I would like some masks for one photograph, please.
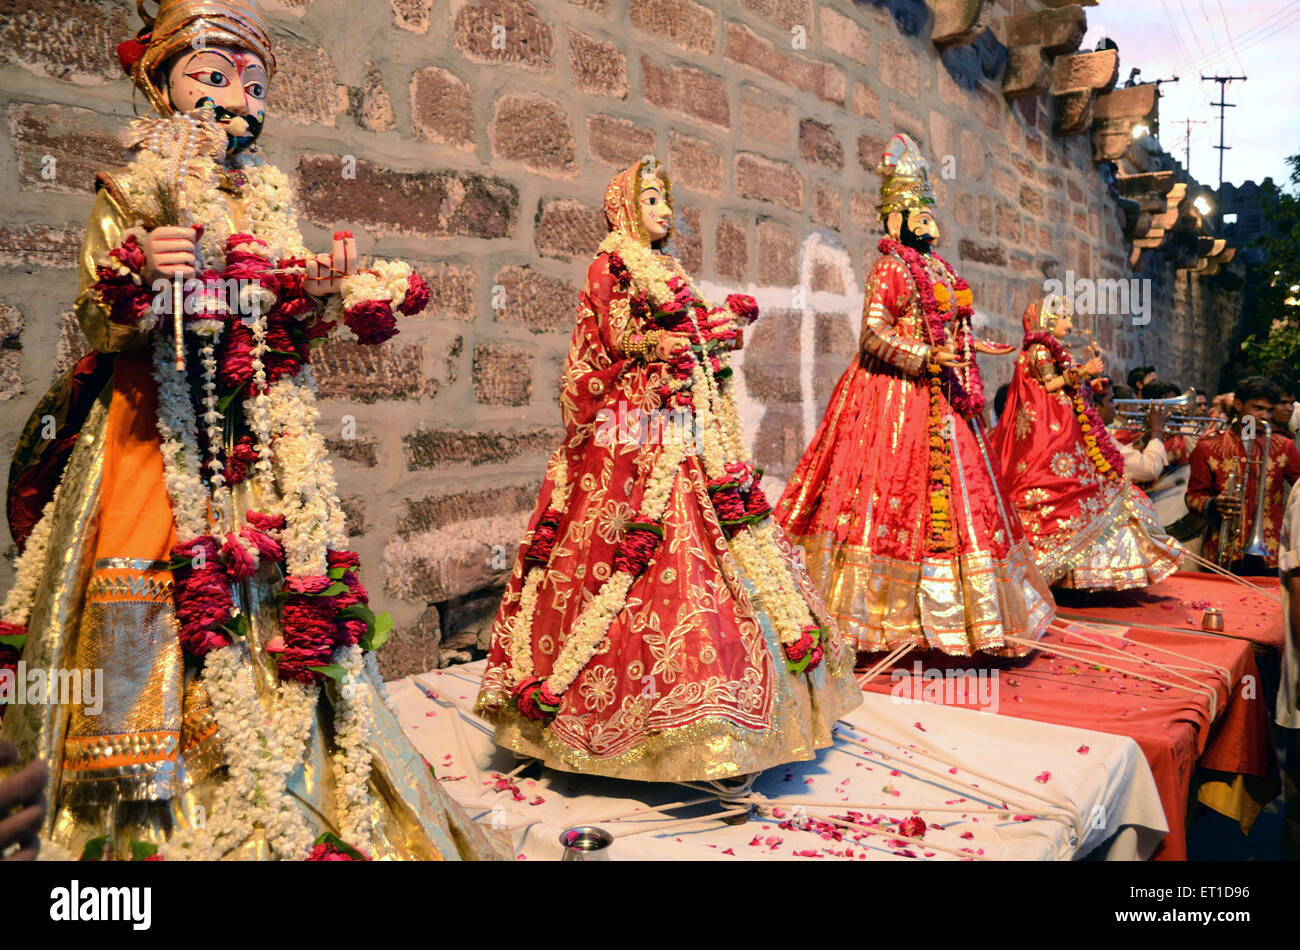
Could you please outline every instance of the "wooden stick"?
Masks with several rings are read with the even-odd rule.
[[[1057,619],[1075,622],[1082,622],[1100,626],[1111,626],[1122,629],[1129,629],[1152,630],[1162,632],[1169,632],[1207,637],[1231,638],[1254,642],[1248,637],[1224,631],[1207,631],[1197,628],[1185,628],[1136,622],[1125,622],[1097,620],[1084,615],[1063,613],[1058,610]]]
[[[1120,648],[1090,639],[1083,633],[1066,631],[1062,628],[1054,627],[1058,632],[1067,633],[1081,639],[1095,647],[1102,652],[1096,653],[1074,646],[1068,647],[1075,652],[1084,656],[1098,657],[1104,660],[1111,658],[1125,659],[1131,662],[1148,665],[1163,670],[1197,685],[1202,686],[1201,681],[1184,673],[1177,672],[1177,668],[1167,664],[1161,663],[1148,657],[1143,657],[1128,653]]]
[[[590,823],[599,825],[627,819],[636,820],[647,820],[650,816],[677,809],[696,806],[717,801],[716,795],[651,807],[643,804],[631,809],[615,813],[614,815],[594,820]],[[645,819],[637,818],[638,815],[646,815]]]
[[[726,817],[748,813],[751,809],[748,805],[742,808],[732,809],[693,819],[688,819],[652,825],[642,828],[613,835],[614,839],[622,839],[648,832],[654,832],[656,836],[666,833],[670,828],[675,833],[684,828],[698,824],[711,823]]]
[[[1183,667],[1170,664],[1170,669],[1185,669],[1206,668],[1217,671],[1224,677],[1226,685],[1231,689],[1232,683],[1230,670],[1206,660],[1145,642],[1126,638],[1125,642],[1147,649],[1188,660],[1197,667]],[[1070,635],[1083,637],[1087,642],[1092,643],[1096,646],[1112,649],[1119,649],[1113,645],[1102,642],[1098,643],[1087,638],[1086,633],[1081,633],[1076,630],[1066,630],[1058,628]],[[1107,635],[1097,631],[1097,635]],[[1126,655],[1122,650],[1119,655]]]
[[[955,778],[951,773],[941,773],[912,761],[875,748],[862,740],[849,736],[843,736],[849,741],[856,743],[877,754],[905,764],[910,767],[936,777],[945,783],[966,789],[977,798],[995,798],[1001,801],[1011,800],[1009,796],[996,795],[992,790],[984,790]],[[1055,801],[1045,796],[969,768],[964,768],[971,774],[1043,801],[1050,807],[1061,809],[1073,821],[1068,821],[1062,816],[1051,817],[1073,827],[1081,839],[1083,831],[1081,817],[1073,806]],[[899,747],[907,748],[901,744],[863,728],[846,724],[852,728]],[[960,768],[926,749],[921,752],[938,761]],[[1026,813],[1034,810],[1015,802],[1017,812]]]
[[[1282,601],[1281,596],[1275,596],[1270,592],[1250,582],[1215,563],[1184,548],[1183,549],[1190,559],[1213,572],[1224,576],[1238,584],[1264,597],[1281,605]]]
[[[908,803],[869,805],[852,802],[834,802],[793,798],[777,798],[769,799],[752,797],[738,800],[751,802],[761,807],[767,806],[814,807],[844,810],[932,812],[982,816],[987,815],[992,816],[1018,814],[1032,814],[1036,817],[1048,818],[1044,812],[1020,812],[1012,808],[985,808],[982,812],[979,807],[917,805]]]
[[[898,646],[875,665],[858,677],[858,683],[860,687],[865,689],[870,682],[886,667],[899,660],[914,648],[914,643],[909,642]]]

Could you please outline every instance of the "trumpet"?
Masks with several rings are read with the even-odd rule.
[[[1225,567],[1246,557],[1266,558],[1269,553],[1263,538],[1263,520],[1272,432],[1271,424],[1265,419],[1256,423],[1263,426],[1262,450],[1256,454],[1252,446],[1247,446],[1243,473],[1239,479],[1235,472],[1229,474],[1225,482],[1224,493],[1233,495],[1239,502],[1237,513],[1224,518],[1220,528],[1217,562]],[[1257,481],[1254,513],[1249,536],[1244,536],[1244,503],[1250,472],[1254,466],[1259,466]],[[1258,434],[1252,442],[1260,440]]]
[[[1197,394],[1194,388],[1188,388],[1180,396],[1155,399],[1114,399],[1118,430],[1143,432],[1146,427],[1146,416],[1155,406],[1171,409],[1171,414],[1165,426],[1166,435],[1179,435],[1192,438],[1200,438],[1213,433],[1227,425],[1227,420],[1213,417],[1195,415]]]

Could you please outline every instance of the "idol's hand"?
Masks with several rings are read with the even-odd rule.
[[[656,356],[661,360],[667,361],[689,348],[690,344],[690,338],[682,334],[664,334],[659,340],[655,352]]]
[[[1013,345],[1001,343],[993,341],[980,340],[973,343],[973,349],[977,352],[989,355],[1006,355],[1015,351],[1016,347]]]
[[[304,289],[313,296],[326,296],[341,292],[343,278],[356,274],[358,263],[358,257],[355,238],[350,231],[335,232],[332,251],[330,255],[320,255],[316,258],[307,262]]]
[[[1082,366],[1082,370],[1085,375],[1093,377],[1100,375],[1104,370],[1104,364],[1099,357],[1094,357]]]
[[[961,368],[969,365],[959,357],[949,346],[935,346],[933,353],[934,360],[943,368],[954,369]]]
[[[49,775],[45,763],[35,760],[21,770],[0,780],[0,860],[8,861],[35,860],[39,848],[39,830],[46,814],[44,787]],[[17,761],[17,750],[12,744],[0,741],[0,767]]]
[[[143,278],[147,285],[152,285],[159,280],[186,279],[195,276],[197,264],[195,248],[200,231],[192,227],[158,227],[144,234],[141,240],[145,256],[145,262]]]

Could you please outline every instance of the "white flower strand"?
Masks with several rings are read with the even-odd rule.
[[[346,843],[372,858],[374,847],[372,832],[373,800],[369,793],[369,781],[372,765],[369,743],[372,730],[372,716],[368,707],[360,698],[364,663],[362,647],[355,645],[341,648],[333,660],[346,671],[346,682],[339,690],[339,697],[335,703],[336,742],[338,747],[332,756],[332,768],[337,788],[337,805],[336,814],[340,836]]]
[[[16,579],[0,609],[0,619],[23,627],[27,626],[36,595],[47,561],[54,517],[61,490],[61,482],[53,497],[46,505],[39,520],[28,537],[24,551],[15,564]]]
[[[159,334],[155,339],[153,375],[158,387],[157,427],[162,441],[165,486],[170,500],[179,538],[188,541],[208,533],[208,493],[200,477],[201,465],[197,444],[197,424],[185,376],[175,368],[172,341],[165,335]]]
[[[207,654],[203,677],[217,722],[228,776],[217,786],[212,809],[202,823],[175,832],[158,851],[167,860],[219,860],[244,845],[260,825],[274,855],[283,860],[305,860],[315,840],[295,799],[287,790],[288,779],[302,762],[309,738],[318,689],[290,681],[281,684],[265,703],[259,700],[243,644],[235,644]]]

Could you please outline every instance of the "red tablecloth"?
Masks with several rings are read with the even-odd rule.
[[[1195,667],[1183,672],[1216,691],[1216,715],[1211,723],[1209,694],[1164,686],[1100,668],[1107,661],[1082,661],[1051,653],[1053,643],[1072,649],[1096,650],[1052,631],[1042,640],[1042,648],[1025,659],[998,664],[998,714],[1129,736],[1138,743],[1151,766],[1170,829],[1156,858],[1176,861],[1186,859],[1185,824],[1190,785],[1195,766],[1276,781],[1279,769],[1251,644],[1244,640],[1158,631],[1130,630],[1132,645],[1123,651],[1165,664]],[[905,656],[895,667],[913,676],[918,662],[923,670],[958,668],[971,664],[933,655]],[[1230,670],[1234,687],[1229,701],[1223,675],[1188,660],[1144,648],[1145,643]],[[888,669],[865,687],[878,693],[903,688]],[[1171,679],[1165,672],[1131,663],[1121,665],[1161,679]]]
[[[1204,606],[1220,607],[1224,616],[1225,634],[1246,639],[1271,648],[1280,655],[1286,635],[1281,606],[1220,575],[1179,571],[1151,588],[1129,591],[1088,593],[1073,591],[1055,591],[1061,614],[1085,615],[1090,619],[1127,624],[1142,624],[1200,630]],[[1249,578],[1251,583],[1280,596],[1280,583],[1276,577]]]

